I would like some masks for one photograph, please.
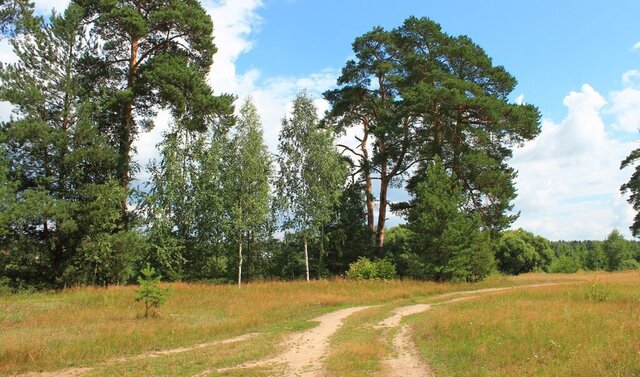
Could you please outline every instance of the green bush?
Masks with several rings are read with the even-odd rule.
[[[346,274],[346,279],[357,280],[370,280],[374,279],[383,280],[390,280],[396,278],[396,269],[394,263],[387,259],[375,259],[372,261],[365,257],[360,257],[357,261],[350,264],[349,269]]]
[[[633,259],[627,259],[622,262],[621,267],[620,269],[624,271],[625,270],[633,270],[640,269],[640,264],[637,260]]]
[[[598,280],[591,283],[587,286],[586,295],[585,295],[587,300],[595,302],[603,302],[607,300],[611,291],[610,286]]]
[[[0,296],[7,295],[8,295],[14,292],[10,286],[10,282],[9,279],[4,277],[0,277]]]
[[[575,273],[579,271],[582,267],[581,263],[577,258],[568,256],[564,254],[557,259],[552,262],[550,268],[550,272],[555,273]]]
[[[157,308],[167,301],[169,293],[169,288],[159,288],[160,277],[150,265],[140,271],[142,275],[137,278],[140,285],[139,289],[136,292],[136,301],[143,301],[145,305],[145,310],[144,317],[148,318],[149,316],[154,317],[158,316]]]

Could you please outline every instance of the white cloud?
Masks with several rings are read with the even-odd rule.
[[[216,93],[229,93],[239,96],[239,105],[247,96],[251,96],[263,122],[265,141],[271,151],[275,153],[282,118],[290,111],[290,105],[297,92],[307,89],[311,95],[317,98],[315,102],[320,115],[328,108],[328,104],[321,97],[321,93],[334,85],[338,74],[337,70],[327,69],[300,77],[263,77],[258,69],[251,69],[245,72],[237,72],[236,61],[245,53],[251,50],[254,44],[251,39],[259,30],[262,20],[258,12],[263,5],[261,0],[224,0],[204,2],[204,6],[212,17],[214,25],[214,36],[218,51],[214,56],[214,63],[209,75],[208,81]],[[156,120],[156,127],[152,132],[142,134],[136,144],[138,151],[137,161],[144,167],[149,161],[157,156],[158,152],[155,146],[162,138],[162,134],[168,127],[168,117],[164,116]],[[146,178],[144,171],[140,176],[141,179]]]
[[[69,4],[69,0],[35,0],[34,2],[35,8],[35,12],[40,15],[49,16],[54,9],[58,14],[63,13]]]
[[[633,45],[632,49],[640,49],[640,41],[638,42],[637,42]]]
[[[619,91],[614,91],[610,93],[611,102],[609,107],[606,112],[615,116],[616,121],[612,124],[612,128],[618,131],[630,133],[638,133],[640,129],[640,70],[631,70],[626,72],[622,76],[622,81],[624,88]]]
[[[241,55],[249,51],[255,43],[250,39],[258,32],[263,20],[257,12],[263,5],[262,0],[225,0],[221,2],[208,3],[204,4],[212,17],[215,29],[215,41],[219,49],[218,53],[214,56],[214,62],[209,78],[209,82],[217,93],[227,92],[237,95],[241,103],[247,96],[251,96],[260,114],[264,128],[265,140],[271,151],[275,152],[282,118],[290,111],[290,105],[297,92],[306,89],[317,99],[315,103],[321,115],[328,108],[328,104],[321,97],[322,92],[330,88],[335,84],[338,74],[337,70],[327,69],[300,77],[263,77],[258,69],[251,69],[246,72],[237,72],[236,62]]]
[[[515,102],[516,104],[521,105],[525,103],[525,97],[523,93],[522,93],[516,97]]]
[[[619,170],[620,161],[635,147],[634,143],[628,143],[617,141],[607,134],[602,116],[607,101],[589,85],[583,85],[580,92],[572,92],[564,98],[564,103],[568,110],[567,116],[559,123],[549,120],[543,120],[541,134],[535,139],[515,151],[511,165],[519,171],[516,183],[519,195],[515,202],[515,210],[521,211],[521,216],[514,225],[555,240],[562,239],[603,239],[612,228],[617,228],[627,235],[634,212],[619,192],[620,185],[628,180],[629,172]]]

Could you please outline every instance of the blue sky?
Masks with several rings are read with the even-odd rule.
[[[620,160],[638,145],[640,124],[640,30],[637,26],[640,1],[623,0],[617,1],[566,0],[510,1],[380,0],[206,0],[202,3],[214,19],[216,43],[219,49],[209,80],[215,91],[235,93],[241,98],[251,95],[263,119],[266,143],[274,151],[281,119],[290,108],[290,103],[298,90],[306,89],[318,98],[316,103],[321,112],[328,107],[319,94],[333,86],[345,61],[352,56],[351,44],[355,38],[377,26],[394,28],[411,15],[428,17],[441,24],[444,31],[453,35],[466,34],[486,51],[496,64],[504,66],[520,82],[510,98],[539,106],[543,116],[541,136],[516,151],[511,163],[519,172],[517,186],[519,195],[514,204],[521,215],[515,225],[552,239],[604,239],[610,230],[616,227],[628,237],[633,211],[617,190],[632,172],[618,170]],[[155,147],[168,123],[168,115],[163,113],[158,116],[156,129],[137,140],[138,160],[143,165],[158,154]],[[38,11],[48,13],[49,8],[64,9],[68,0],[36,1]],[[12,58],[5,41],[0,44],[0,59],[5,62]],[[403,220],[392,215],[389,223],[395,224]]]
[[[495,63],[505,66],[520,82],[515,94],[525,93],[529,101],[537,105],[547,117],[560,118],[565,112],[562,101],[565,94],[587,82],[596,87],[608,87],[620,81],[621,73],[638,66],[640,51],[632,51],[631,46],[640,39],[640,33],[633,33],[640,9],[640,1],[532,1],[528,2],[506,1],[415,1],[401,0],[394,2],[376,0],[362,1],[313,1],[309,0],[285,1],[270,0],[257,11],[263,19],[252,38],[255,47],[240,58],[237,65],[239,72],[258,67],[265,77],[307,75],[329,67],[339,69],[347,58],[351,56],[351,44],[355,38],[378,25],[389,29],[398,26],[409,16],[428,17],[441,24],[444,31],[453,35],[467,34],[492,57]]]

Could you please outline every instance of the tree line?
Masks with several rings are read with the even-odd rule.
[[[421,279],[478,281],[497,269],[514,274],[542,267],[539,261],[522,268],[508,267],[512,231],[505,232],[518,215],[511,213],[516,172],[507,164],[514,148],[539,134],[540,113],[534,105],[508,102],[517,81],[467,36],[450,36],[430,19],[412,17],[391,31],[378,27],[354,40],[354,58],[346,63],[334,89],[323,94],[331,109],[321,118],[310,94],[300,92],[282,121],[277,153],[272,155],[266,147],[259,112],[250,98],[239,105],[234,94],[216,94],[206,80],[216,50],[211,19],[197,0],[73,1],[64,12],[45,18],[34,16],[31,3],[15,0],[0,8],[3,38],[10,38],[18,62],[2,64],[0,100],[13,104],[12,117],[0,126],[0,279],[15,288],[121,284],[134,281],[135,273],[148,263],[167,280],[237,282],[259,279],[319,278],[343,274],[360,257],[388,259],[402,275]],[[158,147],[160,156],[147,167],[134,164],[134,140],[152,127],[159,111],[169,111],[172,123]],[[389,188],[405,187],[412,198],[405,202],[389,202]],[[390,210],[404,217],[407,225],[386,230]],[[138,185],[133,181],[141,168],[148,168],[149,180]]]

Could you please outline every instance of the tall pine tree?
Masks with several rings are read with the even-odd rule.
[[[147,130],[153,127],[154,118],[158,109],[165,108],[170,110],[177,126],[193,131],[205,131],[217,115],[230,113],[232,108],[229,96],[215,97],[205,80],[216,49],[212,40],[213,25],[210,17],[197,0],[145,0],[141,1],[119,0],[115,1],[77,0],[85,11],[85,19],[92,21],[93,27],[92,33],[101,40],[99,52],[84,60],[87,76],[85,80],[86,87],[94,89],[92,94],[98,103],[95,113],[98,121],[118,151],[117,174],[122,187],[127,188],[131,180],[132,164],[132,144],[140,130]],[[121,207],[126,213],[126,201]]]
[[[512,183],[516,172],[506,164],[513,145],[534,138],[538,133],[539,112],[534,106],[508,103],[508,97],[517,82],[503,67],[495,65],[482,49],[465,36],[453,37],[442,32],[439,25],[428,19],[411,17],[401,26],[390,31],[378,27],[356,39],[353,44],[355,59],[347,62],[338,81],[339,88],[325,93],[325,98],[333,105],[327,121],[341,131],[356,130],[356,143],[340,145],[344,152],[357,160],[354,171],[365,185],[369,228],[375,235],[375,244],[382,248],[388,207],[388,190],[394,184],[405,182],[411,191],[424,177],[427,169],[437,156],[449,171],[455,172],[467,197],[466,210],[478,213],[487,227],[501,229],[509,225],[515,217],[508,214],[515,191]],[[380,182],[377,198],[373,192],[373,180]],[[373,204],[376,199],[379,203],[376,224]],[[404,180],[411,171],[412,179]]]
[[[5,274],[17,281],[62,285],[75,282],[105,284],[125,282],[130,264],[130,245],[125,245],[136,236],[122,231],[113,215],[119,206],[113,207],[114,201],[123,201],[127,193],[113,188],[110,173],[114,171],[116,153],[102,136],[97,126],[92,120],[88,96],[81,86],[80,62],[85,54],[90,53],[95,41],[87,38],[82,9],[72,3],[63,15],[54,14],[47,22],[42,21],[12,43],[19,62],[4,66],[0,72],[0,98],[15,105],[13,118],[2,126],[1,136],[8,163],[7,175],[16,191],[13,211],[9,223],[10,230],[3,246],[12,258],[5,266]]]

